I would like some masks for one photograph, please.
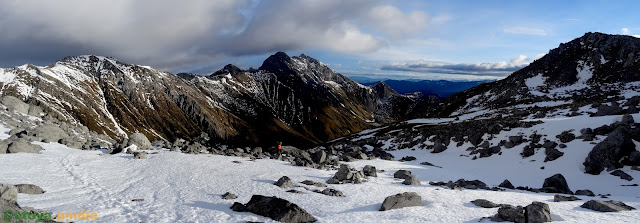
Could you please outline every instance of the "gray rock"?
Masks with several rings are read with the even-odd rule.
[[[254,147],[251,151],[252,154],[259,154],[263,153],[263,151],[262,147]]]
[[[631,181],[633,180],[633,177],[621,170],[614,170],[616,171],[612,171],[610,174],[614,176],[617,176],[624,180]]]
[[[379,210],[384,211],[393,209],[397,209],[406,207],[419,206],[423,206],[421,196],[414,192],[405,192],[403,193],[402,193],[386,197],[381,206]]]
[[[448,147],[441,143],[439,143],[434,145],[432,153],[440,153],[446,150]]]
[[[321,193],[328,196],[345,197],[344,196],[343,192],[330,188],[327,188],[320,192]]]
[[[631,152],[625,161],[625,165],[634,166],[640,166],[640,151],[634,151],[632,152]],[[3,148],[0,148],[0,152],[1,150]]]
[[[50,142],[59,142],[59,140],[69,137],[65,131],[59,127],[55,125],[42,125],[32,129],[34,130],[29,131],[29,135],[33,137],[39,138],[42,140],[41,141],[49,143]]]
[[[275,197],[270,197],[259,195],[253,195],[251,199],[247,204],[243,205],[235,202],[231,208],[235,211],[244,211],[267,217],[280,222],[291,223],[314,222],[318,220],[307,212],[307,211],[295,204],[283,199]]]
[[[634,210],[636,209],[632,207],[627,205],[622,202],[618,201],[607,201],[593,200],[589,200],[580,207],[600,212],[614,212],[627,211]]]
[[[571,201],[581,200],[580,198],[573,196],[565,196],[557,194],[557,195],[554,196],[554,202],[558,202]]]
[[[525,207],[525,218],[526,216],[525,222],[531,223],[544,222],[551,222],[552,220],[549,207],[548,204],[540,202],[533,202],[533,203]]]
[[[624,165],[619,162],[622,158],[629,155],[634,151],[636,151],[636,147],[632,139],[631,134],[628,128],[624,126],[620,126],[610,133],[606,139],[596,145],[588,155],[583,164],[585,167],[585,172],[591,174],[597,175],[606,169],[616,169],[621,167]]]
[[[13,185],[18,189],[18,193],[27,194],[42,194],[46,192],[40,187],[36,185],[30,184],[15,184],[17,185]]]
[[[342,164],[337,172],[334,177],[339,181],[343,181],[352,179],[353,178],[353,174],[351,171],[351,170],[348,165]]]
[[[226,193],[222,195],[222,199],[226,200],[230,200],[238,198],[236,197],[238,196],[234,194],[229,192],[226,192]]]
[[[363,172],[365,176],[372,177],[377,177],[377,170],[375,166],[367,165],[363,168]]]
[[[499,187],[511,189],[515,189],[514,185],[508,180],[506,178],[499,186]]]
[[[586,189],[584,190],[577,190],[575,193],[575,195],[586,196],[592,196],[592,197],[596,195],[591,191]]]
[[[306,185],[320,187],[327,187],[327,185],[323,183],[319,182],[315,182],[310,180],[304,180],[306,181],[302,181],[301,183]]]
[[[7,141],[9,140],[0,140],[0,154],[4,154],[8,152],[7,149],[8,151],[8,147],[10,143],[10,142]]]
[[[282,176],[275,184],[277,186],[283,188],[289,188],[293,187],[293,184],[290,178],[286,176]]]
[[[319,163],[324,163],[326,160],[327,155],[325,151],[324,150],[320,150],[316,152],[315,152],[312,157],[312,160],[316,163],[321,164]]]
[[[11,96],[5,96],[0,99],[2,104],[4,105],[11,110],[13,110],[23,114],[27,115],[29,111],[29,105],[25,103],[21,100],[15,97]]]
[[[562,193],[569,194],[573,194],[573,193],[570,189],[563,175],[559,174],[555,174],[555,175],[545,179],[543,184],[543,188],[549,188],[557,190],[557,192]]]
[[[521,143],[522,143],[523,137],[524,136],[510,136],[508,137],[509,141],[510,142],[511,142],[515,145],[517,145]]]
[[[615,104],[610,106],[602,104],[602,105],[599,106],[597,112],[592,116],[601,116],[616,115],[620,115],[624,113],[624,109],[623,109],[618,105]]]
[[[411,176],[406,177],[404,182],[402,183],[405,185],[419,185],[421,184],[419,180],[414,176],[410,175]]]
[[[560,134],[556,136],[562,143],[567,143],[572,141],[577,137],[574,134],[568,131],[565,131]]]
[[[499,207],[501,206],[490,201],[483,199],[477,199],[472,201],[471,202],[471,203],[477,206],[485,208],[494,208]]]
[[[516,206],[506,205],[504,206],[499,208],[497,214],[490,218],[494,221],[499,221],[497,222],[504,221],[522,223],[526,222],[525,221],[524,209],[520,206]]]
[[[402,179],[406,179],[407,177],[412,176],[411,173],[411,171],[405,170],[399,170],[394,173],[394,178]]]
[[[133,153],[134,157],[134,159],[147,159],[147,152],[143,151],[139,152],[135,152]]]
[[[136,145],[138,150],[152,150],[153,148],[150,141],[148,139],[144,134],[138,132],[130,135],[128,140],[127,142],[127,146]]]
[[[201,144],[197,142],[193,142],[181,148],[183,153],[192,154],[200,154],[202,151],[207,149],[206,147]],[[230,151],[232,150],[228,150],[226,151]]]
[[[18,187],[17,189],[14,185],[8,184],[0,184],[0,200],[5,200],[11,203],[13,203],[17,204],[17,195],[19,192]]]
[[[622,124],[629,125],[634,124],[635,122],[634,117],[629,114],[624,114],[620,123]]]
[[[39,153],[39,152],[44,149],[42,147],[38,145],[32,144],[26,140],[22,138],[18,140],[9,144],[7,151],[10,153]]]
[[[552,148],[549,148],[545,149],[545,151],[546,156],[544,162],[553,161],[563,156],[564,154],[565,153],[558,150],[559,149]]]

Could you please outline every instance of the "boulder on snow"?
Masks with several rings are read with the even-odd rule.
[[[501,206],[493,202],[489,201],[485,199],[477,199],[472,201],[471,202],[471,203],[477,206],[484,208],[494,208],[499,207]]]
[[[499,187],[511,189],[515,189],[514,185],[508,180],[506,178],[499,186]]]
[[[130,135],[127,144],[127,146],[136,145],[138,150],[152,150],[153,148],[150,141],[148,139],[144,134],[137,132],[139,133],[134,133]]]
[[[632,139],[631,134],[628,128],[624,126],[620,126],[610,133],[606,139],[596,145],[588,155],[583,164],[585,167],[585,172],[591,174],[597,175],[606,169],[615,169],[620,168],[624,165],[618,161],[629,155],[634,151],[636,151],[636,147]]]
[[[640,151],[634,151],[632,152],[631,152],[624,162],[625,165],[634,166],[640,166]],[[1,147],[0,149],[1,151]]]
[[[290,178],[286,176],[282,176],[275,184],[277,186],[283,188],[289,188],[293,187],[293,184]]]
[[[0,184],[0,199],[5,200],[11,203],[16,203],[17,205],[17,195],[19,192],[18,188],[13,185],[9,184]]]
[[[601,116],[616,115],[620,115],[624,113],[624,109],[622,109],[619,105],[615,104],[612,104],[611,106],[603,104],[602,104],[599,106],[597,112],[592,116]]]
[[[592,197],[596,195],[590,190],[586,189],[584,190],[577,190],[575,193],[575,195],[586,196],[590,196]]]
[[[533,204],[528,205],[524,208],[525,210],[525,222],[533,223],[536,222],[551,222],[552,220],[550,212],[550,209],[548,204],[540,202],[535,202],[535,201],[531,203]]]
[[[506,205],[499,208],[497,214],[491,217],[491,220],[494,221],[500,222],[504,221],[513,222],[524,222],[525,217],[524,212],[524,208],[520,206],[519,206]]]
[[[545,154],[546,156],[544,160],[544,162],[553,161],[563,156],[564,154],[565,153],[558,150],[559,149],[551,148],[546,148],[545,150]]]
[[[415,176],[411,175],[407,177],[406,177],[404,182],[402,183],[405,185],[418,185],[422,184],[420,182]]]
[[[375,166],[367,165],[363,168],[363,172],[365,176],[372,177],[377,177],[377,170]]]
[[[221,196],[222,198],[222,199],[226,200],[230,200],[238,198],[236,197],[238,196],[234,194],[229,192],[227,192]]]
[[[317,191],[320,193],[329,196],[344,197],[344,196],[343,192],[330,188],[327,188],[322,191]]]
[[[316,152],[312,155],[312,160],[316,163],[321,164],[319,163],[324,163],[326,161],[327,155],[325,151],[324,150],[320,150]]]
[[[558,202],[571,201],[581,200],[580,198],[573,196],[565,196],[557,194],[557,195],[554,196],[554,202]]]
[[[12,96],[3,96],[0,100],[3,105],[4,105],[11,110],[13,110],[26,115],[29,111],[29,105],[17,98]]]
[[[8,147],[10,143],[8,140],[0,140],[0,154],[6,154],[8,149]]]
[[[589,200],[580,207],[600,212],[615,212],[626,211],[635,210],[635,208],[634,208],[623,203],[624,202],[610,200],[612,201]]]
[[[423,206],[421,196],[414,192],[403,192],[405,193],[401,193],[394,195],[386,197],[381,206],[379,210],[384,211],[393,209],[397,209],[406,207],[419,206]]]
[[[250,201],[244,205],[236,202],[231,208],[235,211],[245,212],[249,212],[270,218],[276,221],[290,223],[315,222],[318,220],[307,212],[307,211],[295,204],[283,199],[275,197],[270,197],[259,195],[253,195]]]
[[[139,152],[133,152],[134,158],[135,159],[147,159],[147,152],[143,151]]]
[[[557,193],[573,194],[573,193],[570,189],[563,175],[559,174],[555,174],[555,175],[545,179],[543,185],[543,190],[546,190],[546,192]]]
[[[46,124],[47,125],[42,125],[37,127],[30,131],[29,130],[29,135],[37,138],[44,142],[50,143],[51,142],[58,142],[62,139],[69,137],[69,136],[64,130],[57,126],[56,125]]]
[[[42,194],[46,192],[40,187],[36,185],[30,184],[15,184],[17,185],[13,185],[18,189],[18,193],[27,194]]]
[[[560,134],[556,136],[562,143],[567,143],[572,141],[577,137],[574,134],[569,131],[565,131]]]
[[[41,146],[33,144],[27,141],[26,139],[21,138],[17,140],[8,145],[7,151],[10,153],[38,153],[43,149]]]
[[[306,185],[320,187],[327,187],[327,185],[323,183],[319,182],[315,182],[310,180],[304,180],[306,181],[302,181],[301,183]]]
[[[633,180],[633,177],[621,170],[616,170],[609,173],[611,174],[611,175],[620,177],[621,179],[629,181]]]
[[[411,171],[405,170],[399,170],[394,173],[394,178],[402,179],[406,179],[407,177],[411,176]]]

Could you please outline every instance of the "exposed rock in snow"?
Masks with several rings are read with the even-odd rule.
[[[422,199],[417,193],[413,192],[406,192],[400,193],[395,195],[389,196],[384,200],[379,210],[381,211],[385,211],[394,209],[398,209],[408,207],[419,206],[423,206]]]

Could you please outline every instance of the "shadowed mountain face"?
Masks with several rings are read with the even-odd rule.
[[[61,120],[88,126],[91,130],[117,138],[136,132],[142,132],[150,138],[172,140],[179,138],[191,139],[205,132],[211,135],[211,144],[231,144],[239,146],[262,145],[271,145],[278,141],[297,146],[309,146],[375,126],[404,119],[415,105],[421,103],[432,103],[434,99],[420,95],[405,96],[397,93],[384,84],[374,87],[365,87],[332,70],[320,62],[305,55],[290,57],[284,53],[279,52],[265,60],[259,70],[245,71],[230,64],[208,76],[181,74],[175,75],[148,67],[123,63],[114,59],[96,56],[68,57],[50,66],[42,67],[28,65],[7,69],[0,69],[1,94],[14,96],[42,107],[50,114]]]
[[[423,114],[428,113],[432,116],[449,116],[484,109],[493,109],[539,102],[553,102],[588,103],[618,92],[624,89],[624,85],[631,82],[640,81],[640,39],[631,36],[613,35],[598,33],[586,33],[584,36],[562,44],[558,48],[550,50],[548,54],[502,80],[481,85],[453,95],[442,101],[443,106],[437,108],[417,109]]]

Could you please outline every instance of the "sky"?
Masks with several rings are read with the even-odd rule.
[[[570,1],[500,1],[356,0],[196,0],[186,1],[164,0],[69,0],[61,1],[8,0],[0,2],[0,67],[13,67],[27,63],[44,66],[68,56],[89,54],[112,57],[127,63],[147,65],[174,73],[185,72],[207,75],[230,63],[242,68],[257,67],[270,55],[281,50],[292,56],[303,54],[316,58],[342,74],[379,79],[490,80],[503,78],[533,61],[559,45],[591,32],[640,36],[640,15],[634,11],[640,6],[639,1],[600,1],[592,0]]]

